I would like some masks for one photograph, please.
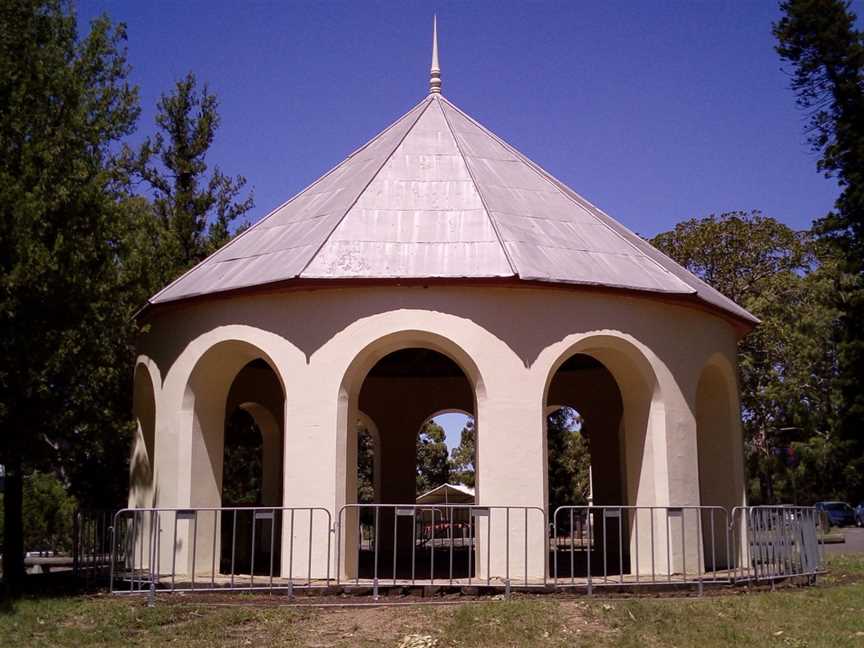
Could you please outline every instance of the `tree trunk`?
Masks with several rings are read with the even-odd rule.
[[[23,473],[20,455],[16,454],[12,452],[7,454],[5,468],[4,518],[3,557],[3,577],[6,595],[17,596],[22,592],[25,574],[24,562],[23,523]]]

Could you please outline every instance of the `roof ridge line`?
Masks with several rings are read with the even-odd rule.
[[[568,196],[571,200],[584,202],[600,219],[606,226],[634,247],[645,246],[644,254],[658,265],[663,267],[653,255],[660,255],[667,262],[696,282],[699,286],[717,295],[741,312],[740,316],[756,321],[760,321],[745,308],[724,294],[663,252],[655,247],[649,242],[627,228],[590,201],[579,194],[553,175],[546,172],[550,180],[566,195],[571,191],[575,196]],[[626,236],[615,229],[615,225],[623,228],[630,234],[635,237],[637,241],[630,241]],[[670,269],[664,267],[663,269],[680,281],[687,282]],[[696,294],[704,300],[697,288],[690,286]]]
[[[459,154],[471,179],[471,181],[477,193],[489,221],[513,276],[520,277],[519,271],[511,258],[506,245],[499,231],[498,225],[490,209],[489,209],[485,198],[470,166],[453,128],[443,108],[439,105],[443,117]],[[451,105],[444,97],[440,95],[435,95],[435,99],[439,102],[443,100]]]
[[[448,102],[453,108],[492,137],[528,165],[538,174],[552,184],[563,195],[573,203],[588,208],[599,221],[603,225],[619,238],[642,254],[665,272],[691,289],[691,294],[695,294],[705,301],[708,301],[698,293],[700,291],[657,260],[654,255],[659,255],[667,262],[709,291],[716,294],[732,306],[726,310],[736,310],[738,316],[753,321],[760,321],[745,308],[715,288],[645,240],[552,174],[527,157],[514,147],[467,114],[454,104]],[[637,241],[632,241],[624,233],[617,231],[616,226],[622,228]],[[642,245],[647,246],[647,251],[642,249]]]
[[[372,137],[366,143],[355,149],[329,170],[273,209],[255,223],[197,263],[170,282],[147,300],[147,304],[154,304],[156,299],[161,295],[212,258],[212,257],[226,249],[253,230],[257,229],[266,221],[286,206],[331,175],[377,139],[392,129],[408,115],[425,101],[429,101],[427,96],[396,119],[390,124]],[[318,254],[319,248],[313,255]],[[425,109],[419,113],[422,115]]]
[[[295,277],[301,277],[324,247],[367,189],[377,177],[390,160],[431,104],[432,100],[428,96],[419,103],[427,102],[426,104],[419,112],[405,132],[392,149],[384,158],[381,164],[378,168],[360,190],[330,231],[300,270],[296,273]],[[382,131],[374,140],[386,131]],[[417,109],[416,105],[412,110]]]
[[[568,200],[580,207],[585,207],[572,196],[560,188],[564,184],[533,161],[522,154],[514,147],[481,124],[454,104],[445,99],[447,104],[497,142],[532,170],[537,175],[555,188],[555,190]],[[692,294],[699,292],[677,276],[651,256],[647,254],[596,214],[590,214],[602,225],[620,239],[667,274],[687,287]],[[588,201],[579,196],[590,207],[589,212],[602,212]]]

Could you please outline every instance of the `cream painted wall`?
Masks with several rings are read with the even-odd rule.
[[[383,355],[403,347],[420,346],[444,352],[461,366],[476,392],[478,504],[534,506],[540,515],[529,522],[529,573],[542,575],[546,561],[543,548],[545,499],[544,412],[550,381],[558,367],[574,352],[591,354],[608,368],[620,388],[624,414],[621,426],[624,449],[626,503],[645,505],[699,504],[696,410],[697,383],[704,367],[718,355],[734,366],[736,334],[730,323],[705,311],[639,297],[559,288],[405,287],[392,286],[307,290],[204,300],[153,310],[146,317],[152,328],[137,345],[143,362],[165,381],[155,381],[154,500],[159,507],[213,504],[221,476],[221,441],[214,432],[223,422],[229,384],[242,366],[260,356],[272,366],[284,389],[283,503],[287,506],[315,506],[327,509],[333,517],[356,494],[356,446],[351,443],[359,410],[359,389],[367,372]],[[522,573],[525,528],[515,524],[511,529],[511,571]],[[322,541],[311,548],[315,573],[325,573],[327,550]],[[295,537],[295,553],[307,551],[306,530]],[[504,572],[500,560],[490,567],[495,574]],[[314,530],[326,538],[323,519]],[[729,466],[736,471],[743,482],[743,465]],[[283,553],[290,542],[283,532]]]

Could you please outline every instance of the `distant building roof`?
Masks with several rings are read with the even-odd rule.
[[[473,504],[475,497],[475,489],[459,484],[444,483],[416,497],[416,504],[440,504],[444,503],[459,504]]]

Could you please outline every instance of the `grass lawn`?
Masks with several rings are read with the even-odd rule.
[[[703,648],[728,645],[770,647],[864,646],[864,555],[831,556],[830,573],[818,586],[695,598],[608,599],[592,598],[571,599],[535,598],[448,605],[334,609],[207,604],[207,597],[189,603],[180,596],[160,599],[154,609],[145,608],[143,600],[107,596],[27,598],[0,610],[0,646],[161,646],[165,644],[214,648],[222,646],[360,646],[420,648],[455,646],[696,646]],[[231,600],[249,603],[241,596]]]

